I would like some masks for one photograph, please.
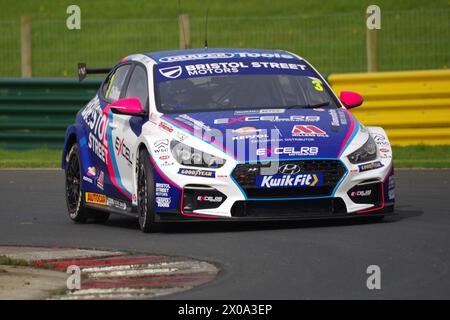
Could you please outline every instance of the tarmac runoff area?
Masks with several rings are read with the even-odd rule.
[[[188,290],[211,281],[215,279],[219,271],[218,267],[208,262],[188,258],[157,255],[144,255],[113,251],[87,250],[82,249],[60,248],[6,246],[0,246],[0,255],[5,262],[9,257],[7,265],[0,265],[0,300],[51,299],[143,299],[172,294]],[[76,282],[76,273],[66,273],[70,266],[79,266],[80,274],[79,289],[68,290],[68,284],[74,286]]]

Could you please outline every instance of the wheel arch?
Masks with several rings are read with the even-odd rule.
[[[65,170],[67,164],[68,158],[67,160],[68,153],[73,145],[74,144],[78,141],[78,139],[75,125],[71,125],[73,126],[69,126],[66,132],[65,140],[63,148],[62,156],[61,161],[61,168]]]
[[[146,140],[142,139],[137,142],[135,156],[135,160],[133,164],[133,169],[132,173],[133,177],[133,195],[135,195],[137,191],[137,173],[139,154],[140,156],[141,151],[146,150],[150,157],[151,157],[150,149],[148,144]]]

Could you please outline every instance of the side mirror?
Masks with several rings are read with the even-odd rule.
[[[341,92],[340,93],[340,100],[344,105],[347,109],[355,108],[356,107],[360,106],[363,102],[363,97],[359,94],[355,92],[347,91],[343,91]]]
[[[135,116],[144,114],[143,113],[143,111],[142,106],[139,99],[135,98],[124,98],[126,99],[121,99],[116,101],[111,104],[111,110],[116,113]]]

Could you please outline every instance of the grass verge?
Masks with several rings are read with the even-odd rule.
[[[415,145],[417,146],[393,147],[394,156],[394,160],[396,168],[450,168],[450,145],[435,146]],[[0,150],[0,168],[60,168],[61,150],[40,150],[18,151]]]
[[[0,265],[19,266],[32,266],[32,262],[31,264],[29,261],[21,259],[15,259],[4,256],[0,256]]]
[[[450,145],[431,146],[417,145],[418,146],[393,147],[394,159],[395,166],[398,168],[450,168]]]
[[[7,150],[0,150],[0,168],[59,168],[61,161],[61,150],[50,150],[40,149],[38,150],[17,151]]]

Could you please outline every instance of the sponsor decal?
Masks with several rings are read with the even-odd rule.
[[[258,175],[256,181],[256,188],[279,188],[302,187],[308,187],[321,186],[323,182],[323,178],[322,173],[306,173],[302,174],[292,174],[284,175],[286,174],[266,175]]]
[[[244,135],[254,134],[261,131],[261,129],[258,129],[254,127],[243,127],[236,129],[232,130],[233,133],[236,133]]]
[[[97,181],[97,187],[102,190],[104,189],[104,172],[102,171],[101,170],[98,178]]]
[[[232,133],[236,133],[240,135],[236,136],[233,136],[232,139],[235,140],[240,140],[251,139],[249,140],[258,139],[267,139],[269,138],[266,132],[266,130],[258,129],[254,127],[243,127],[241,128],[232,130]]]
[[[327,133],[321,129],[316,126],[312,125],[294,125],[294,126],[292,130],[292,136],[296,136],[315,137],[328,137]]]
[[[270,115],[264,116],[246,116],[227,118],[214,119],[214,124],[229,124],[243,122],[257,122],[261,121],[278,122],[316,122],[320,121],[320,116],[311,116],[293,115],[286,117],[275,115],[276,116]]]
[[[207,125],[203,122],[199,120],[193,118],[186,114],[182,114],[178,116],[175,119],[188,125],[192,127],[197,129],[197,130],[201,129],[205,131],[207,131],[211,130],[211,127]]]
[[[209,52],[207,53],[201,53],[181,55],[172,56],[164,57],[159,59],[160,62],[174,62],[183,61],[198,60],[219,59],[242,58],[266,58],[270,59],[275,58],[292,59],[296,58],[290,54],[282,53],[260,53],[238,52],[234,53],[230,52]]]
[[[331,109],[330,108],[329,113],[331,117],[331,126],[336,127],[340,126],[339,118],[337,113],[335,109]]]
[[[166,160],[170,158],[170,156],[168,155],[163,155],[158,158],[161,160]]]
[[[162,139],[164,140],[159,140],[154,143],[154,148],[153,150],[155,154],[161,154],[168,153],[169,149],[169,140],[167,139]]]
[[[88,146],[99,159],[107,165],[107,157],[108,153],[107,144],[106,134],[107,130],[108,119],[107,115],[103,113],[103,111],[100,106],[98,97],[97,96],[90,101],[86,107],[82,110],[81,116],[83,119],[89,130],[88,141]]]
[[[379,150],[381,153],[381,158],[392,158],[391,149],[386,147],[380,147]]]
[[[90,178],[86,176],[83,176],[83,181],[85,181],[92,184],[93,182],[94,181]]]
[[[156,196],[165,197],[169,197],[170,187],[171,189],[170,184],[164,183],[156,183],[155,186],[155,194]]]
[[[86,192],[85,195],[85,201],[86,203],[90,203],[102,205],[106,205],[107,203],[107,199],[105,195],[96,193],[92,193]]]
[[[375,142],[378,146],[389,146],[390,144],[388,142],[385,137],[379,134],[375,134],[374,133],[373,138]]]
[[[91,132],[90,131],[88,138],[88,146],[100,160],[106,164],[107,164],[107,157],[108,151],[107,146],[97,139],[95,135]]]
[[[362,172],[376,169],[380,168],[384,166],[380,161],[375,161],[377,162],[374,162],[366,164],[358,165],[359,169],[359,172]]]
[[[159,129],[160,127],[161,129],[170,133],[173,132],[173,127],[172,127],[166,123],[161,121],[159,125]]]
[[[394,200],[395,198],[395,190],[389,190],[388,192],[388,196],[389,200]]]
[[[159,123],[158,122],[158,115],[154,113],[150,113],[149,119],[150,121],[151,122],[155,124]]]
[[[164,167],[171,166],[175,164],[175,162],[171,161],[167,161],[167,160],[159,164],[160,166]]]
[[[93,165],[92,167],[88,167],[87,176],[92,177],[96,175],[96,169]]]
[[[353,191],[351,194],[352,197],[367,197],[371,195],[372,191],[373,190],[369,189],[367,190],[363,190]]]
[[[211,202],[213,203],[222,202],[223,198],[224,197],[218,196],[210,196],[204,195],[202,196],[198,196],[197,199],[198,202]]]
[[[285,109],[258,109],[256,110],[240,110],[234,111],[234,115],[257,114],[277,114],[284,113],[285,111]]]
[[[166,208],[170,207],[171,199],[172,198],[164,197],[156,197],[155,199],[157,206],[158,207],[162,208]]]
[[[175,79],[179,77],[182,73],[182,67],[180,66],[174,66],[172,67],[160,68],[159,71],[161,75],[167,78]]]
[[[178,174],[180,174],[190,176],[202,177],[213,178],[215,177],[215,171],[196,169],[180,168]]]
[[[306,65],[297,63],[276,62],[258,61],[249,62],[237,61],[230,62],[229,60],[225,62],[207,63],[189,65],[185,65],[186,72],[189,76],[210,75],[223,74],[234,73],[238,73],[242,69],[273,69],[296,70],[306,70]]]
[[[111,198],[107,198],[107,206],[116,208],[122,210],[126,210],[127,208],[127,206],[125,202],[120,201],[116,199]]]
[[[274,147],[276,148],[269,149],[265,148],[261,148],[256,151],[257,156],[265,157],[269,157],[273,155],[278,155],[301,156],[313,156],[317,155],[319,151],[319,147]]]
[[[347,123],[347,119],[345,113],[345,112],[340,109],[337,111],[340,119],[340,121],[342,125],[346,125]]]
[[[252,135],[232,136],[233,141],[241,140],[245,140],[248,139],[253,141],[254,140],[266,141],[271,141],[268,136],[267,134],[256,134]]]
[[[128,166],[131,166],[132,164],[132,154],[129,148],[128,147],[124,142],[124,138],[120,139],[119,137],[116,137],[115,142],[115,149],[117,152],[117,154],[118,156],[122,156],[127,162]]]
[[[393,175],[392,174],[389,178],[388,183],[388,199],[390,200],[394,200],[395,198],[395,180]]]
[[[180,132],[176,132],[175,138],[176,137],[178,141],[182,142],[188,138],[188,136]]]

